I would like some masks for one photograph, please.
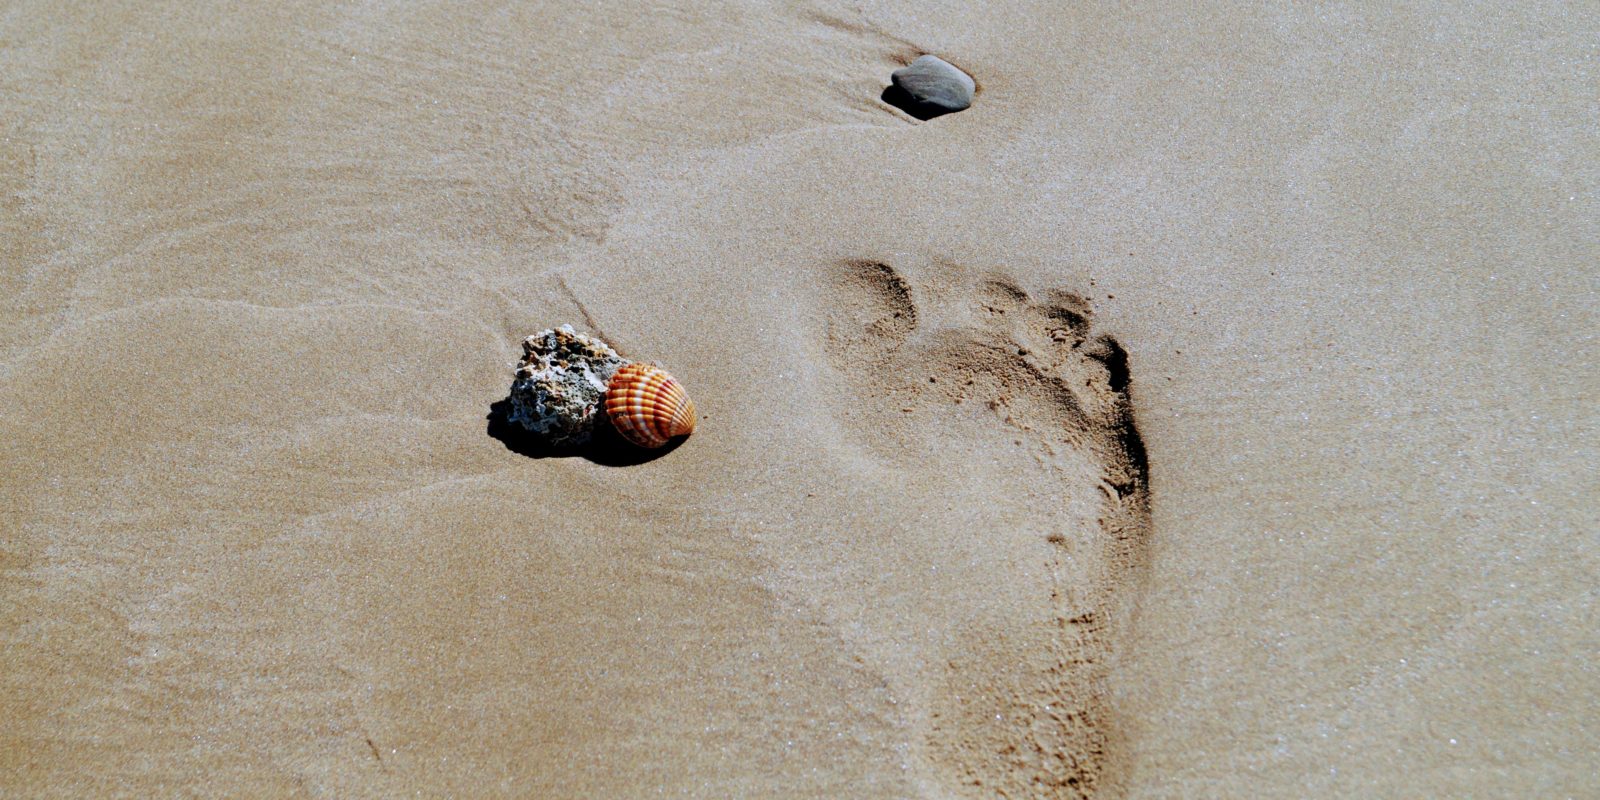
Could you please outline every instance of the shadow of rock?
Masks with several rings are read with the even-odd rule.
[[[619,467],[646,463],[667,455],[681,445],[685,437],[673,440],[663,447],[652,449],[638,447],[622,438],[602,415],[589,444],[578,446],[553,447],[540,437],[520,425],[509,421],[510,400],[501,400],[491,405],[487,420],[487,434],[517,454],[536,459],[578,457],[600,465]]]
[[[946,108],[921,102],[899,86],[891,84],[880,95],[881,100],[903,111],[916,119],[924,121],[953,112]]]

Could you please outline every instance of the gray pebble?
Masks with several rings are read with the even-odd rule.
[[[923,55],[914,60],[911,64],[892,73],[892,82],[919,104],[945,112],[962,111],[970,106],[975,89],[975,81],[960,69],[934,55]]]

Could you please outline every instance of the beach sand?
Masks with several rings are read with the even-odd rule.
[[[1578,796],[1600,791],[1597,419],[1600,246],[1600,11],[1566,4],[1343,6],[793,3],[368,4],[62,3],[21,0],[0,14],[0,795],[988,797]],[[490,424],[526,335],[565,322],[675,372],[701,410],[696,434],[657,458],[538,457]],[[921,122],[881,100],[891,72],[923,53],[939,54],[978,81],[971,109]]]

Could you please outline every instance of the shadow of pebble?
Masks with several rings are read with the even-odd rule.
[[[683,443],[684,438],[674,439],[663,447],[651,449],[638,447],[623,439],[602,415],[589,443],[579,446],[555,447],[522,426],[509,421],[510,400],[501,400],[492,404],[487,417],[487,435],[501,442],[509,451],[534,459],[578,457],[605,466],[620,467],[648,463],[669,454]]]
[[[880,95],[881,100],[903,111],[914,118],[924,121],[940,116],[954,112],[949,109],[935,105],[921,102],[899,86],[891,84]]]

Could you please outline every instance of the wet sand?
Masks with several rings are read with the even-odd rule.
[[[1593,12],[1564,6],[1293,9],[944,3],[912,13],[875,4],[403,6],[394,9],[19,2],[0,17],[0,716],[0,795],[919,796],[1586,795],[1597,787],[1596,439],[1600,146]],[[692,392],[702,420],[693,438],[655,459],[541,457],[492,426],[523,336],[565,322],[601,336],[629,357],[666,364]],[[891,72],[927,52],[969,71],[980,87],[971,109],[921,121],[882,100]]]

